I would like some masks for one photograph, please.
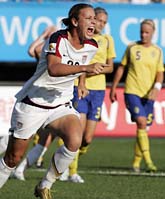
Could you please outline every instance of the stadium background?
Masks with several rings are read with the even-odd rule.
[[[3,133],[7,132],[9,124],[11,111],[14,101],[14,95],[28,78],[32,75],[35,70],[36,64],[35,60],[28,55],[27,51],[30,44],[48,25],[55,24],[58,29],[62,28],[61,19],[66,16],[69,9],[75,2],[56,2],[52,3],[48,2],[37,3],[33,2],[21,3],[0,3],[0,92],[0,125]],[[156,30],[154,38],[154,42],[162,47],[165,57],[165,15],[164,17],[165,4],[132,5],[128,3],[122,4],[117,4],[103,3],[92,3],[94,7],[99,6],[103,7],[109,12],[109,20],[104,32],[112,35],[115,42],[117,57],[115,60],[115,71],[125,49],[129,42],[139,39],[139,26],[141,21],[145,18],[153,18],[156,24]],[[129,115],[125,108],[123,101],[123,83],[125,76],[123,78],[119,89],[118,90],[118,96],[119,103],[111,104],[108,98],[109,90],[114,73],[106,76],[107,84],[106,96],[104,101],[102,115],[102,120],[99,124],[96,131],[96,136],[135,136],[135,124],[131,123]],[[165,108],[165,99],[164,88],[163,88],[155,105],[155,120],[150,132],[150,135],[156,137],[164,137],[163,127],[165,122],[164,110]]]

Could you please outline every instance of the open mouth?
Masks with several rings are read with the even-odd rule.
[[[94,34],[94,32],[95,28],[93,27],[89,27],[87,30],[88,35],[90,36]]]

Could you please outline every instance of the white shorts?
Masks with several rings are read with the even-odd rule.
[[[74,109],[71,103],[68,105],[62,105],[56,108],[52,109],[46,109],[40,108],[33,106],[20,102],[16,102],[16,103],[13,110],[11,121],[11,126],[10,131],[13,135],[14,137],[24,139],[28,139],[37,132],[40,127],[44,127],[53,121],[57,119],[67,115],[72,114],[77,115],[75,116],[80,117],[79,113]]]

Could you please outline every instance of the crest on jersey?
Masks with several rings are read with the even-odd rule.
[[[82,58],[82,63],[84,64],[85,63],[87,59],[87,55],[83,55]]]
[[[155,52],[153,50],[151,53],[152,58],[153,57],[155,57]]]

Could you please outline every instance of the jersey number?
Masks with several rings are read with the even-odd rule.
[[[79,65],[79,62],[75,62],[75,64],[72,60],[68,60],[67,64],[70,65]]]
[[[152,123],[153,119],[153,114],[151,112],[149,115],[148,113],[147,122],[148,125]]]
[[[140,60],[141,56],[141,52],[140,51],[136,51],[136,60]]]

